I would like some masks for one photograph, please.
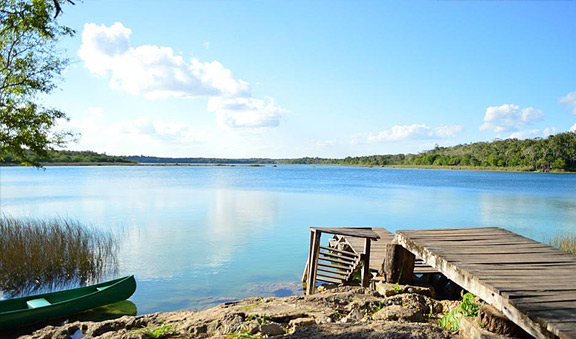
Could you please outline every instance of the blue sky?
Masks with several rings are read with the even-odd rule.
[[[512,137],[539,137],[576,129],[576,1],[217,1],[87,0],[65,9],[61,22],[77,30],[76,36],[62,41],[59,46],[72,61],[57,91],[45,98],[46,104],[66,111],[71,122],[61,125],[81,134],[77,143],[70,144],[69,149],[98,151],[116,155],[136,154],[181,157],[337,157],[422,151],[433,147]]]

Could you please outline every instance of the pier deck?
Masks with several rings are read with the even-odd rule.
[[[549,246],[500,228],[471,228],[467,229],[443,229],[398,231],[397,242],[430,265],[467,290],[475,294],[501,311],[510,319],[536,338],[576,338],[576,257]]]
[[[383,263],[386,252],[386,245],[391,244],[394,238],[394,234],[381,227],[372,227],[371,230],[379,236],[379,239],[373,240],[371,244],[370,263],[370,270],[373,272],[377,272],[380,270]],[[362,253],[364,244],[363,239],[357,237],[341,236],[352,249],[356,253]],[[416,258],[414,270],[414,274],[433,273],[438,273],[438,271],[428,265],[424,264],[420,258]]]

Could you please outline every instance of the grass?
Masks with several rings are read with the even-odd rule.
[[[242,332],[238,332],[236,333],[228,334],[226,338],[231,339],[241,338],[248,339],[258,339],[262,338],[262,336],[258,334],[251,334]]]
[[[8,296],[13,297],[39,291],[49,291],[62,286],[83,285],[97,280],[107,273],[115,273],[117,265],[116,261],[117,243],[112,234],[84,226],[77,221],[63,218],[46,219],[20,218],[15,218],[0,214],[0,290]]]
[[[463,302],[455,309],[447,313],[438,321],[438,325],[443,328],[451,332],[457,332],[459,329],[461,318],[466,317],[477,316],[480,305],[474,302],[475,296],[471,293],[467,292],[463,297]]]
[[[557,235],[550,238],[549,243],[552,246],[559,248],[559,249],[571,254],[576,255],[576,234],[560,234],[562,235]]]
[[[153,328],[147,328],[143,329],[141,333],[147,337],[153,339],[165,338],[172,335],[176,335],[180,333],[171,326],[162,324],[162,325],[152,329]]]

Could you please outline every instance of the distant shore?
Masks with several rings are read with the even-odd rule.
[[[445,166],[423,165],[369,165],[347,164],[263,164],[243,164],[211,163],[139,163],[107,162],[76,162],[74,163],[51,163],[41,164],[45,167],[62,166],[131,166],[158,167],[257,167],[300,166],[331,166],[354,167],[375,168],[398,169],[415,169],[438,170],[478,171],[487,172],[505,172],[528,173],[544,173],[567,174],[575,174],[575,171],[558,170],[538,171],[523,167],[485,167],[463,166]],[[17,164],[0,164],[0,167],[27,167]]]

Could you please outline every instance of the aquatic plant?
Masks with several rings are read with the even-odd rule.
[[[566,252],[571,254],[576,255],[576,234],[559,234],[561,235],[556,235],[549,239],[549,244]]]
[[[83,225],[75,220],[60,218],[46,219],[16,218],[0,215],[0,290],[9,297],[13,297],[39,291],[49,291],[62,286],[79,286],[96,281],[106,273],[115,273],[117,268],[117,242],[111,233],[101,231]]]
[[[463,317],[468,317],[477,316],[479,309],[480,305],[474,301],[475,297],[472,293],[468,292],[463,297],[462,303],[458,307],[452,311],[448,312],[438,321],[438,325],[443,328],[449,331],[453,332],[457,332],[459,329],[460,323]]]

